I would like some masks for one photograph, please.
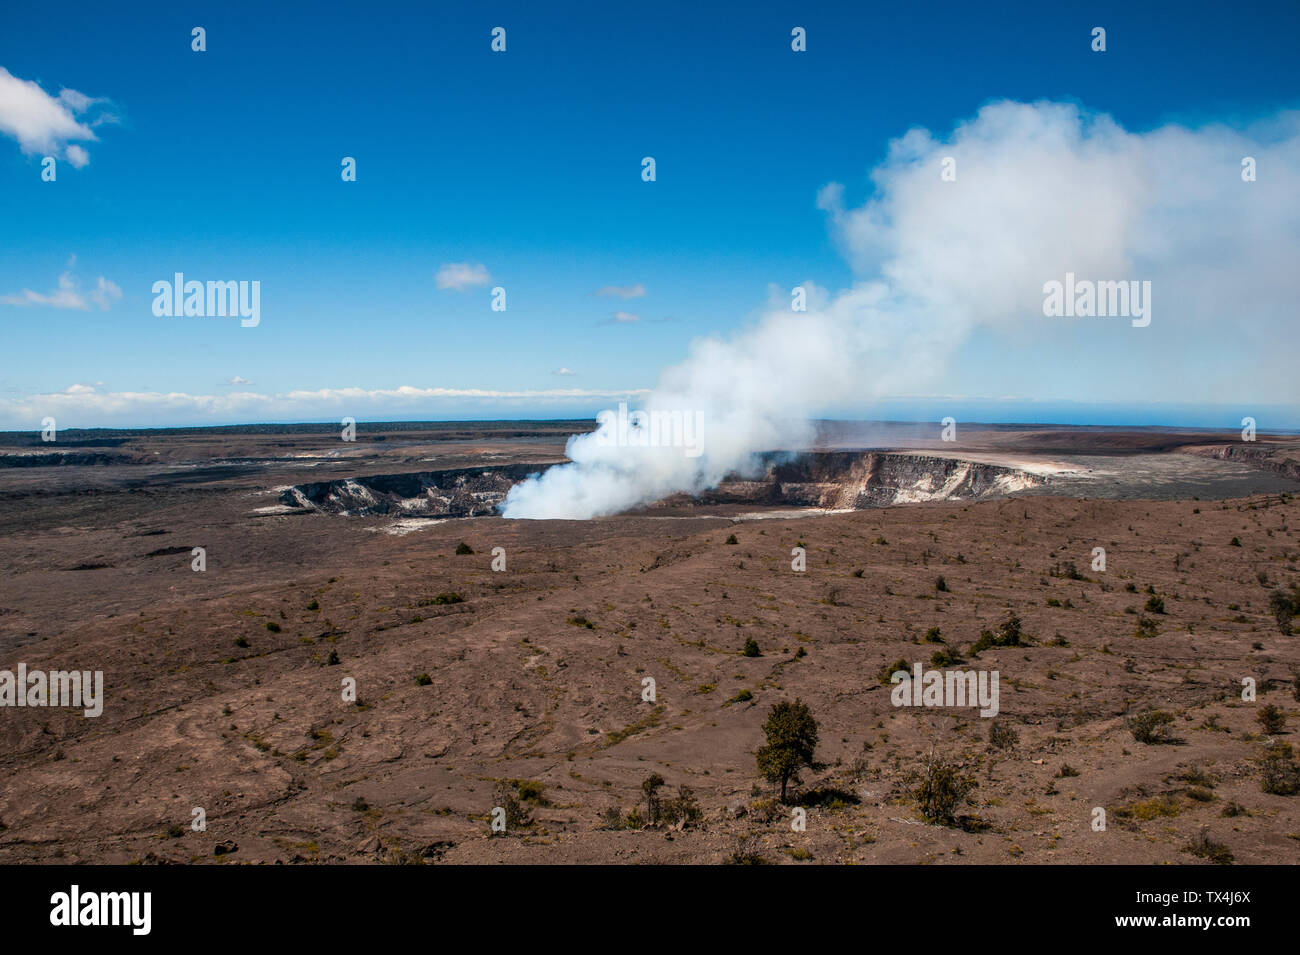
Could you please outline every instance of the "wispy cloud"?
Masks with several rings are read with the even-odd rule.
[[[646,295],[646,289],[643,283],[638,283],[628,286],[607,286],[598,290],[595,294],[599,296],[611,296],[618,297],[625,300],[629,299],[642,297]]]
[[[76,168],[82,168],[89,163],[89,153],[75,141],[98,141],[92,128],[106,122],[117,122],[117,116],[106,109],[107,99],[91,97],[72,89],[63,88],[57,98],[48,94],[35,82],[16,77],[0,66],[0,132],[16,140],[24,154],[61,156]],[[86,114],[95,106],[105,107],[93,117]]]
[[[88,384],[75,384],[62,391],[0,400],[0,428],[17,429],[35,428],[44,416],[55,416],[61,427],[154,426],[252,421],[325,421],[348,415],[361,419],[380,420],[418,415],[431,417],[484,409],[508,409],[531,415],[539,409],[573,410],[597,404],[634,399],[649,392],[647,388],[618,391],[569,388],[518,390],[434,388],[403,386],[388,389],[334,388],[267,393],[244,390],[215,395],[178,392],[109,392]]]
[[[620,310],[612,313],[610,323],[615,324],[634,324],[641,322],[641,316],[635,313]]]
[[[254,382],[238,375],[225,380],[225,384],[230,385],[252,385]]]
[[[75,265],[75,255],[69,261],[64,272],[60,274],[56,288],[47,293],[41,293],[25,288],[19,293],[0,296],[0,305],[26,306],[42,306],[63,309],[88,310],[92,304],[103,311],[107,311],[113,303],[121,299],[122,295],[121,289],[102,275],[98,277],[94,286],[89,292],[82,292],[79,280],[72,270]]]
[[[573,376],[577,373],[566,367],[562,367],[552,372],[553,375],[560,376]]]
[[[463,291],[469,288],[486,285],[491,279],[490,274],[484,265],[467,263],[446,263],[439,268],[434,276],[438,290],[448,290]]]

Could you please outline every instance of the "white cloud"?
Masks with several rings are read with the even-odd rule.
[[[225,384],[234,385],[251,385],[255,382],[244,378],[241,376],[238,375],[226,380]]]
[[[434,276],[438,290],[449,290],[462,291],[472,287],[486,285],[490,280],[490,274],[483,264],[458,263],[446,263],[439,268]]]
[[[620,324],[633,324],[641,321],[640,315],[620,310],[612,314],[613,322]]]
[[[193,425],[269,421],[325,421],[348,415],[359,419],[388,420],[417,416],[428,420],[478,410],[534,414],[539,408],[586,414],[593,404],[605,405],[622,400],[632,400],[647,393],[647,389],[612,391],[565,388],[530,390],[460,389],[405,386],[389,389],[333,388],[266,393],[243,390],[217,395],[146,391],[130,392],[104,392],[93,386],[78,383],[62,391],[0,400],[0,429],[22,430],[37,427],[44,416],[53,416],[65,427]],[[228,383],[236,385],[254,384],[237,376]]]
[[[96,287],[90,294],[90,300],[102,310],[108,310],[112,303],[122,298],[121,289],[114,283],[99,275],[97,280]]]
[[[90,106],[100,101],[70,88],[65,88],[60,91],[59,99],[72,113],[82,113]]]
[[[86,295],[81,291],[79,280],[72,271],[75,264],[75,255],[69,261],[65,271],[59,275],[57,288],[45,294],[25,288],[19,293],[0,296],[0,305],[26,306],[42,306],[63,309],[86,310],[93,304],[104,312],[114,303],[122,298],[121,288],[103,276],[98,276],[95,287]]]
[[[37,83],[17,78],[0,66],[0,132],[16,140],[24,153],[30,155],[63,155],[76,168],[84,167],[89,161],[89,155],[83,147],[70,144],[76,141],[97,141],[92,127],[104,122],[116,121],[116,117],[104,113],[87,123],[80,115],[93,106],[108,101],[90,97],[75,90],[64,88],[57,98],[49,95]]]
[[[595,294],[599,296],[613,296],[621,298],[625,300],[629,299],[642,297],[646,295],[646,288],[641,282],[630,286],[607,286],[600,289]]]
[[[566,367],[562,367],[551,373],[557,376],[572,376],[577,373]]]

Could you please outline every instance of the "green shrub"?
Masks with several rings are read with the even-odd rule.
[[[935,651],[932,655],[930,661],[932,666],[938,668],[947,667],[962,663],[963,660],[956,648],[946,645],[943,649]]]
[[[1263,733],[1270,736],[1279,734],[1285,731],[1286,716],[1283,710],[1274,704],[1266,704],[1260,708],[1256,716],[1257,721],[1261,727]]]
[[[1137,626],[1134,632],[1134,637],[1140,639],[1146,639],[1154,637],[1158,634],[1158,627],[1155,620],[1144,615],[1139,615]]]
[[[1174,722],[1174,717],[1170,714],[1160,710],[1150,709],[1131,716],[1127,721],[1127,725],[1136,741],[1153,745],[1171,742],[1167,727]]]
[[[892,681],[892,675],[896,672],[903,671],[911,675],[912,664],[904,658],[900,658],[892,664],[888,665],[881,670],[879,675],[881,684],[890,684]]]
[[[1003,723],[995,722],[990,726],[988,738],[990,745],[998,749],[1006,749],[1014,747],[1019,741],[1019,734],[1010,726]]]
[[[1022,646],[1023,634],[1019,617],[1013,613],[1004,621],[1000,624],[996,633],[988,630],[982,631],[980,637],[972,647],[970,653],[975,655],[984,650],[995,647]]]
[[[1260,761],[1261,775],[1261,787],[1264,792],[1276,795],[1293,795],[1300,791],[1300,768],[1295,761],[1291,744],[1283,741],[1276,741],[1268,749]]]
[[[1279,630],[1283,635],[1290,635],[1292,631],[1292,621],[1300,610],[1300,587],[1295,594],[1289,595],[1279,588],[1270,593],[1269,602],[1270,609],[1273,613]]]
[[[956,824],[956,811],[961,805],[970,801],[970,795],[977,785],[974,778],[963,773],[958,765],[933,753],[926,759],[919,783],[912,793],[925,820],[933,824],[951,826]]]
[[[517,829],[530,827],[534,823],[531,815],[518,798],[514,787],[504,781],[499,781],[494,784],[493,795],[494,806],[505,810],[506,832]]]

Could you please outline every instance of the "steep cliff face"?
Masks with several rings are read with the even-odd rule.
[[[1293,445],[1280,446],[1263,444],[1236,443],[1228,445],[1188,447],[1181,450],[1189,453],[1218,460],[1237,462],[1253,467],[1276,472],[1294,480],[1300,480],[1300,447]]]
[[[938,500],[975,500],[1000,496],[1045,483],[1047,478],[1008,467],[939,456],[881,452],[815,452],[798,454],[772,453],[760,457],[760,477],[729,476],[718,487],[695,496],[675,495],[651,507],[678,507],[719,505],[810,507],[833,509],[861,509]],[[360,477],[294,486],[281,493],[282,504],[346,515],[386,515],[439,518],[493,515],[513,485],[548,466],[506,465]]]
[[[939,456],[881,452],[817,452],[797,455],[766,455],[766,471],[757,481],[730,477],[717,487],[695,498],[700,503],[743,503],[759,505],[806,506],[833,509],[861,509],[938,500],[975,500],[1003,495],[1046,483],[1047,478],[1008,467]]]
[[[368,476],[325,482],[303,484],[288,488],[281,495],[281,503],[293,507],[313,508],[330,513],[363,516],[375,514],[435,518],[483,516],[493,514],[512,486],[530,474],[545,470],[547,466],[519,464]]]

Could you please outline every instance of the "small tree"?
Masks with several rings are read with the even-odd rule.
[[[817,724],[808,706],[797,698],[794,702],[784,701],[772,705],[764,725],[766,744],[757,751],[757,768],[769,782],[780,785],[780,802],[786,802],[788,782],[794,781],[798,785],[800,768],[813,767],[818,737]]]
[[[1290,635],[1292,631],[1292,621],[1297,611],[1296,602],[1280,588],[1273,591],[1270,595],[1269,602],[1270,608],[1274,615],[1279,631],[1284,635]]]
[[[660,774],[654,773],[643,781],[642,788],[647,804],[647,819],[652,826],[659,821],[661,806],[661,800],[658,794],[658,790],[665,785],[665,780]]]
[[[964,773],[957,764],[931,752],[924,764],[919,783],[913,793],[923,817],[930,823],[951,827],[957,823],[956,812],[961,805],[970,801],[970,793],[978,786],[974,778]]]

